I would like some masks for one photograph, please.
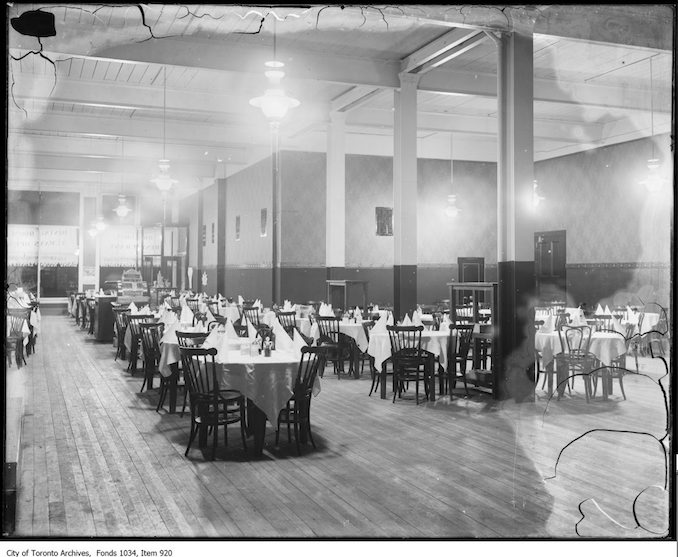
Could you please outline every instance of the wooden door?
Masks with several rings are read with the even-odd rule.
[[[484,282],[484,257],[460,257],[458,260],[458,282]],[[456,302],[457,306],[470,302],[471,291],[459,291]],[[478,302],[484,303],[484,295],[480,292]]]
[[[541,302],[565,302],[566,298],[566,230],[535,232],[535,269],[538,295]]]

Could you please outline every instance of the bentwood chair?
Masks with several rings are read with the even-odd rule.
[[[142,340],[141,331],[139,327],[140,323],[150,323],[158,321],[154,316],[146,314],[125,314],[125,316],[130,333],[131,339],[131,348],[129,356],[128,371],[134,374],[137,370],[137,359],[138,361]]]
[[[179,347],[202,347],[203,344],[208,335],[208,332],[192,332],[176,331],[177,342]],[[184,394],[181,415],[183,417],[186,406],[188,392],[186,386],[185,372],[182,365],[179,369],[180,373],[177,379],[177,387],[184,389]],[[158,406],[158,410],[164,406],[164,404],[168,389],[167,383],[161,385],[161,393]]]
[[[197,298],[186,298],[186,303],[189,309],[194,313],[200,312],[199,311],[199,299]]]
[[[352,373],[354,369],[354,350],[357,349],[352,338],[340,332],[340,319],[335,317],[325,316],[317,316],[316,320],[319,330],[318,346],[323,346],[327,349],[325,361],[329,360],[333,363],[334,371],[339,380],[345,369],[344,365],[346,360],[350,361],[348,373]],[[324,368],[320,370],[320,375],[323,376]]]
[[[431,355],[421,348],[421,334],[424,326],[409,326],[387,325],[387,329],[391,346],[391,354],[395,385],[393,397],[393,403],[397,398],[402,398],[402,394],[407,388],[410,382],[415,382],[415,403],[419,405],[419,384],[423,382],[426,401],[429,399],[429,378],[433,372],[434,360]]]
[[[293,394],[279,414],[277,422],[276,435],[276,446],[278,445],[280,428],[281,424],[287,424],[288,442],[291,442],[291,426],[293,426],[297,453],[301,456],[300,438],[307,436],[315,450],[316,446],[311,432],[310,410],[314,384],[319,370],[323,368],[326,355],[326,349],[322,347],[301,347],[301,357],[293,389]]]
[[[119,358],[124,360],[126,357],[126,347],[124,343],[124,340],[127,329],[127,316],[131,311],[125,307],[113,307],[114,322],[116,341],[116,349],[115,362]]]
[[[160,322],[144,322],[138,324],[141,335],[143,354],[143,363],[144,379],[140,391],[142,393],[145,387],[151,388],[152,383],[155,376],[160,376],[161,382],[161,392],[162,390],[162,384],[166,378],[160,374],[159,365],[161,355],[160,344],[164,329],[164,324]]]
[[[558,368],[566,370],[567,376],[566,382],[570,377],[574,383],[574,376],[581,375],[584,383],[586,401],[589,402],[592,392],[592,388],[591,383],[592,379],[591,374],[596,366],[596,359],[589,351],[591,339],[592,329],[589,325],[584,326],[565,326],[558,330],[559,337],[561,345],[561,352],[555,356],[555,363]],[[558,391],[558,399],[560,399],[563,388],[559,386]]]
[[[296,328],[296,311],[283,312],[285,311],[277,311],[277,317],[281,325],[292,339]]]
[[[374,358],[366,353],[363,355],[369,357],[369,362],[372,382],[368,396],[376,392],[379,387],[381,379],[381,370],[376,369]],[[377,322],[369,320],[363,323],[363,329],[369,346],[370,337],[370,333]],[[393,376],[392,365],[392,360],[390,357],[381,364],[385,367],[385,371],[386,377]],[[391,366],[391,372],[387,371]]]
[[[191,412],[191,430],[185,456],[187,456],[197,433],[200,448],[205,448],[208,435],[212,434],[213,439],[211,460],[215,458],[218,441],[219,427],[224,427],[224,442],[227,446],[228,424],[240,423],[240,429],[243,448],[247,453],[245,410],[245,400],[241,392],[230,390],[219,390],[219,372],[215,358],[218,351],[214,348],[206,349],[198,347],[180,347],[183,368],[188,387]]]
[[[467,380],[467,369],[473,334],[474,325],[470,324],[458,324],[453,327],[457,330],[455,349],[453,352],[453,357],[448,358],[448,380],[450,397],[459,379],[463,381],[466,396],[469,396]]]
[[[17,368],[26,364],[24,353],[24,324],[28,323],[30,308],[9,308],[6,310],[7,314],[6,356],[8,365],[11,365],[11,355],[13,350]]]

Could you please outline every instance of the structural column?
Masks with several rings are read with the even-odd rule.
[[[326,195],[326,257],[327,279],[333,279],[342,278],[345,270],[345,228],[346,214],[345,191],[345,131],[346,113],[335,111],[330,113],[330,123],[327,136]]]
[[[417,304],[417,85],[420,77],[415,74],[401,73],[400,78],[400,90],[394,92],[394,120],[393,199],[394,269],[394,318],[400,319],[415,309]]]
[[[521,25],[520,30],[502,35],[498,42],[498,233],[498,305],[495,325],[498,329],[497,346],[493,348],[494,365],[498,367],[499,384],[495,386],[496,398],[514,398],[518,401],[534,399],[534,339],[533,310],[536,287],[534,258],[533,169],[533,42],[531,26]]]

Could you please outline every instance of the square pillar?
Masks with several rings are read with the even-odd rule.
[[[330,113],[330,123],[328,127],[327,142],[326,189],[326,257],[327,279],[340,278],[345,268],[345,228],[346,214],[345,191],[345,131],[346,113],[335,111]]]
[[[420,75],[403,73],[400,76],[400,90],[394,92],[394,141],[393,174],[394,184],[393,191],[394,277],[394,319],[402,319],[406,313],[410,313],[417,307],[417,87]]]
[[[536,285],[534,261],[533,166],[533,38],[530,24],[520,25],[520,30],[502,35],[498,42],[498,147],[498,303],[495,327],[499,328],[497,346],[492,348],[499,373],[494,397],[501,399],[513,398],[517,401],[534,400],[534,300]]]

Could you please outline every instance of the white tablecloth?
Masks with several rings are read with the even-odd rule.
[[[589,350],[596,358],[606,365],[610,365],[613,360],[626,353],[626,345],[625,340],[620,334],[604,332],[594,332],[592,335]],[[554,358],[558,354],[562,352],[559,336],[557,332],[546,333],[538,332],[535,335],[535,349],[540,351],[544,365],[548,365]]]
[[[451,331],[442,331],[424,330],[421,335],[421,343],[422,349],[426,350],[437,356],[441,365],[445,368],[447,367],[448,351],[448,344],[451,334],[453,343],[456,339],[456,329]],[[384,333],[371,333],[367,352],[370,356],[374,357],[376,370],[380,370],[383,362],[391,356],[391,346],[388,332]]]
[[[312,336],[311,333],[312,328],[310,321],[307,317],[300,317],[298,311],[295,320],[296,326],[299,332],[306,336]],[[273,326],[273,322],[277,314],[273,311],[269,311],[262,314],[260,318],[262,323],[272,328]]]
[[[235,389],[254,402],[257,407],[264,412],[269,422],[276,426],[279,413],[293,394],[293,388],[299,364],[299,358],[291,352],[274,350],[270,357],[242,355],[239,351],[229,351],[226,357],[227,363],[220,363],[221,371],[221,388],[228,389]],[[321,389],[319,376],[317,376],[312,393],[317,396]],[[217,354],[217,361],[223,359],[223,355]]]
[[[363,352],[367,351],[368,347],[368,343],[362,323],[345,322],[341,321],[339,327],[340,332],[354,339],[359,349]],[[310,328],[310,336],[317,342],[320,337],[320,333],[319,326],[316,321]]]

